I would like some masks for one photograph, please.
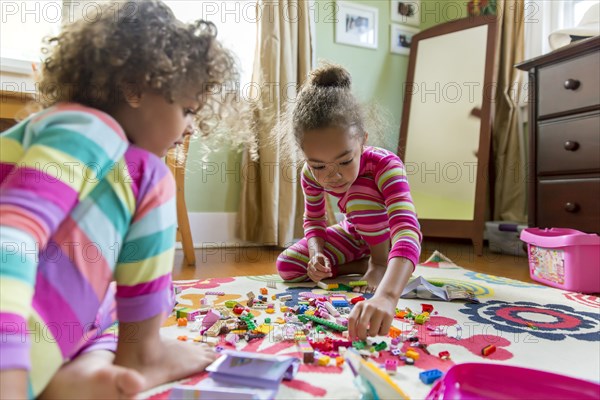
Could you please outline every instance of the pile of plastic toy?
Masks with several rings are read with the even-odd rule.
[[[299,293],[297,304],[285,305],[292,302],[292,296],[286,293],[269,296],[269,288],[260,288],[260,295],[249,292],[245,301],[225,301],[223,305],[213,306],[211,296],[223,296],[224,292],[206,291],[199,310],[176,306],[174,311],[178,325],[195,335],[191,340],[211,344],[219,350],[228,345],[238,348],[242,343],[266,337],[272,342],[295,341],[304,363],[325,366],[341,366],[344,362],[344,353],[349,348],[354,348],[363,357],[376,359],[384,352],[389,352],[395,357],[386,357],[385,364],[379,366],[390,374],[394,374],[400,364],[413,365],[419,360],[420,353],[430,354],[425,343],[419,343],[419,333],[424,326],[432,336],[448,334],[437,328],[426,325],[434,306],[422,303],[419,314],[409,309],[396,309],[396,318],[402,321],[402,330],[392,325],[387,337],[380,336],[362,341],[351,341],[348,336],[348,317],[354,304],[366,299],[359,295],[348,299],[345,293],[367,282],[357,281],[348,285],[319,283],[319,287],[324,290],[325,294],[318,294],[308,291]],[[421,380],[428,385],[443,374],[437,369],[421,372]],[[268,314],[261,321],[253,314],[252,310],[260,310]],[[450,358],[449,351],[441,351],[437,357],[444,360]],[[189,341],[188,335],[180,335],[179,340]],[[272,317],[279,310],[279,317]],[[276,284],[268,283],[271,288]]]

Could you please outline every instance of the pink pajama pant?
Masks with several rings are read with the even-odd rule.
[[[324,254],[329,259],[332,269],[332,273],[334,277],[338,275],[338,266],[347,263],[364,258],[370,254],[369,246],[363,239],[352,224],[345,220],[338,224],[326,228],[327,236],[325,243]],[[303,239],[291,246],[280,254],[276,262],[276,266],[279,273],[283,280],[291,282],[299,282],[308,280],[307,272],[307,268],[309,260],[309,251],[307,245],[307,238]]]

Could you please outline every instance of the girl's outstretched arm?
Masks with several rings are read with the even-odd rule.
[[[367,336],[386,335],[390,328],[395,314],[395,310],[398,300],[412,273],[414,266],[410,260],[400,257],[395,257],[390,260],[385,271],[383,278],[377,288],[373,297],[367,301],[357,303],[350,315],[348,326],[350,338],[357,338],[363,341]]]

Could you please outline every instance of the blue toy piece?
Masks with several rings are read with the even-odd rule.
[[[349,303],[345,300],[334,300],[331,302],[334,307],[349,307]]]
[[[427,370],[420,373],[419,377],[422,382],[426,384],[431,384],[437,380],[438,379],[442,377],[443,373],[438,369],[430,369],[432,370]]]

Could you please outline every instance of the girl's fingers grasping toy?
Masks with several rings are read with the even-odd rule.
[[[308,264],[307,273],[309,277],[312,281],[317,282],[332,276],[330,264],[329,260],[321,253],[319,253],[314,255],[311,259]]]
[[[351,92],[351,76],[344,68],[334,65],[325,65],[312,72],[295,101],[289,125],[279,130],[284,144],[289,137],[306,161],[302,171],[301,182],[305,200],[304,227],[305,237],[282,253],[277,260],[278,272],[284,280],[297,282],[309,279],[315,281],[342,274],[357,273],[364,274],[361,280],[367,281],[367,292],[374,292],[372,299],[357,304],[350,317],[349,333],[363,340],[368,335],[385,334],[389,330],[397,302],[403,289],[419,259],[421,235],[403,163],[396,155],[386,150],[365,145],[368,137],[362,108]],[[338,208],[345,214],[345,219],[338,224],[327,227],[325,200],[326,193],[337,199]]]

